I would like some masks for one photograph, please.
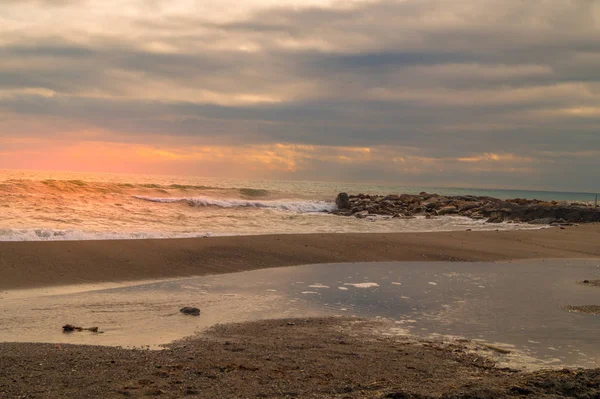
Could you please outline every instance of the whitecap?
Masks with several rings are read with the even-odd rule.
[[[235,208],[239,207],[252,208],[267,208],[302,213],[326,212],[335,210],[337,208],[335,204],[331,202],[313,200],[303,201],[291,201],[271,200],[257,201],[237,199],[221,199],[206,197],[182,197],[176,198],[160,197],[134,196],[134,198],[146,201],[161,203],[186,203],[191,206],[203,207],[210,206],[225,208]]]

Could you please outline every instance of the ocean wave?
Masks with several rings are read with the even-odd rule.
[[[263,197],[269,195],[269,191],[264,189],[263,189],[242,188],[238,189],[240,195],[248,197]]]
[[[303,213],[328,212],[336,209],[336,205],[332,202],[320,201],[282,201],[266,200],[262,201],[234,199],[221,199],[206,197],[174,198],[151,197],[143,196],[133,196],[134,198],[146,201],[161,203],[186,203],[191,206],[206,207],[210,206],[224,208],[264,208]]]
[[[177,238],[186,238],[209,237],[214,235],[210,233],[190,233],[146,232],[101,232],[74,230],[45,229],[0,229],[0,241],[77,241],[100,240],[156,239]]]
[[[271,191],[265,189],[245,188],[205,185],[179,184],[139,183],[115,182],[100,182],[77,180],[57,180],[53,179],[39,180],[15,179],[9,179],[4,181],[0,181],[0,192],[11,193],[15,193],[24,192],[29,193],[33,192],[40,193],[96,193],[104,194],[109,193],[115,193],[117,194],[130,192],[134,190],[145,192],[152,190],[163,192],[170,192],[177,191],[181,192],[198,191],[204,191],[231,192],[244,197],[264,197],[270,195]]]

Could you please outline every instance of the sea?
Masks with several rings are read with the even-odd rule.
[[[316,233],[374,233],[479,230],[508,230],[541,228],[533,225],[514,223],[488,224],[484,221],[455,216],[433,218],[392,219],[381,217],[361,219],[331,215],[326,212],[335,209],[335,197],[340,192],[374,194],[415,194],[423,191],[445,195],[480,195],[505,199],[520,198],[592,203],[596,194],[587,193],[411,186],[331,182],[261,180],[245,180],[202,177],[32,171],[0,170],[0,241],[36,241],[168,238],[271,234]]]

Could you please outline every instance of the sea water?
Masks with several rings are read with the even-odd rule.
[[[335,208],[334,199],[339,192],[378,194],[418,193],[424,191],[446,195],[477,195],[498,197],[590,202],[594,200],[594,194],[576,193],[431,187],[409,187],[389,185],[325,182],[224,179],[197,177],[22,171],[0,170],[0,241],[112,239],[196,237],[218,235],[286,234],[295,233],[394,232],[417,232],[467,230],[500,230],[534,228],[540,227],[523,224],[489,224],[463,217],[452,216],[435,218],[393,219],[380,218],[360,219],[332,215],[327,213]]]
[[[598,279],[600,272],[598,260],[534,260],[502,263],[394,262],[311,265],[270,269],[220,275],[147,282],[72,286],[0,292],[0,342],[40,342],[153,347],[192,335],[218,323],[243,322],[263,319],[326,316],[355,317],[385,321],[384,334],[443,340],[466,339],[483,342],[512,352],[497,361],[540,367],[598,367],[600,363],[599,315],[569,312],[565,306],[597,304],[600,288],[579,283],[586,279]],[[103,333],[63,333],[61,326],[67,323],[85,327],[97,326]],[[184,306],[194,306],[202,309],[199,317],[184,316],[178,310]]]

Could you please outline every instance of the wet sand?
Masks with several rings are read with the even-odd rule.
[[[588,224],[564,229],[554,228],[526,231],[480,232],[401,233],[391,234],[324,234],[245,236],[156,240],[86,241],[58,242],[0,242],[0,290],[87,283],[126,281],[205,275],[244,271],[263,268],[308,264],[365,261],[493,261],[540,258],[600,258],[600,224]]]
[[[570,397],[591,398],[600,396],[600,370],[519,372],[509,369],[498,368],[485,357],[494,350],[486,347],[473,348],[467,343],[448,344],[423,341],[416,342],[405,337],[390,337],[372,334],[372,330],[382,328],[382,322],[341,319],[286,319],[217,326],[203,337],[181,341],[162,351],[130,350],[116,348],[39,344],[0,344],[0,397],[5,398],[94,398],[159,397],[172,398],[190,397],[213,398],[437,398],[513,398]]]

